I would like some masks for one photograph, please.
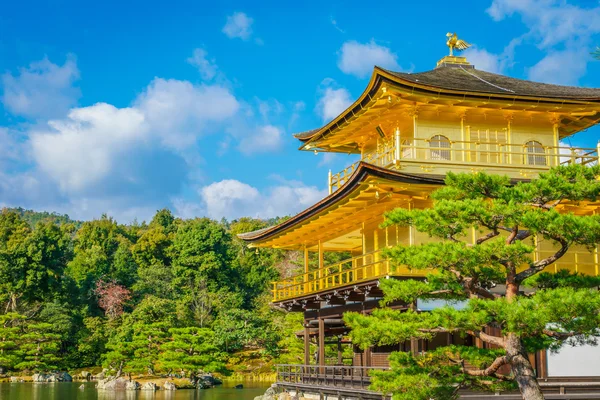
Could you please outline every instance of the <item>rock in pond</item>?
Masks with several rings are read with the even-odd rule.
[[[61,372],[53,374],[58,382],[72,382],[73,380],[72,376],[66,372]]]
[[[164,390],[177,390],[177,389],[176,385],[173,382],[167,381],[166,380],[163,386]]]
[[[127,382],[126,386],[126,390],[138,390],[141,388],[141,384],[140,383],[136,381],[131,380]]]
[[[155,391],[159,389],[159,387],[153,382],[146,382],[143,386],[142,384],[141,390],[148,391]]]
[[[243,389],[243,384],[239,384],[234,387],[236,389]]]
[[[256,396],[254,400],[278,400],[279,398],[275,390],[275,386],[271,386],[265,391],[264,395],[260,396]]]
[[[81,371],[79,375],[81,379],[88,380],[88,381],[91,380],[92,376],[92,374],[88,371]]]
[[[97,389],[104,390],[125,390],[130,382],[129,379],[122,377],[116,378],[110,377],[106,379],[99,380],[96,386]]]
[[[57,372],[55,373],[51,373],[47,374],[39,373],[34,374],[32,377],[33,382],[72,382],[72,376],[66,372]]]

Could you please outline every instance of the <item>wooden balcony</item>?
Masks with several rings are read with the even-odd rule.
[[[537,142],[532,141],[525,144],[511,144],[494,142],[450,141],[440,136],[436,136],[431,139],[412,139],[400,140],[399,137],[379,145],[377,150],[363,155],[362,161],[381,167],[416,173],[444,174],[450,171],[461,172],[471,172],[484,171],[508,175],[512,177],[529,178],[554,166],[571,164],[594,165],[598,163],[599,148],[583,148],[543,146]],[[329,192],[332,193],[343,185],[357,168],[358,162],[337,173],[329,175]]]
[[[381,394],[369,390],[370,382],[369,373],[373,370],[387,370],[390,368],[382,367],[333,366],[299,365],[284,364],[276,366],[277,372],[277,385],[286,388],[299,391],[313,393],[351,394],[363,399],[375,399],[390,398]]]
[[[388,260],[384,260],[381,255],[381,250],[373,252],[351,258],[329,266],[294,276],[289,279],[273,283],[273,302],[278,302],[283,300],[305,296],[328,290],[357,284],[363,282],[389,276],[410,276],[421,277],[426,275],[421,271],[412,271],[405,267],[393,267]]]

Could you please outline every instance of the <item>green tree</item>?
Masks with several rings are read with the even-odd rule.
[[[16,313],[9,313],[0,315],[0,371],[5,371],[14,368],[22,359],[22,354],[19,346],[20,332],[21,330],[20,325],[25,318],[24,316]]]
[[[286,251],[275,249],[253,249],[249,248],[247,243],[237,237],[238,234],[261,229],[267,227],[267,223],[265,221],[249,218],[242,218],[231,223],[230,227],[230,231],[233,241],[232,246],[235,253],[240,275],[242,280],[245,305],[250,305],[252,301],[266,291],[269,287],[270,282],[278,279],[279,273],[276,267],[284,258]]]
[[[101,356],[106,352],[106,344],[108,340],[108,330],[107,323],[103,318],[97,317],[88,317],[83,320],[83,328],[78,332],[77,349],[77,353],[80,363],[80,367],[99,365],[101,360]]]
[[[169,373],[174,370],[179,370],[183,375],[187,375],[191,377],[198,373],[221,372],[225,372],[225,354],[220,352],[215,343],[215,333],[211,330],[207,328],[189,327],[183,328],[173,328],[169,329],[170,339],[161,345],[161,351],[159,359],[160,368],[164,371]]]
[[[75,283],[79,291],[79,301],[83,304],[87,304],[91,310],[98,312],[94,291],[98,280],[115,281],[122,284],[130,284],[135,282],[137,266],[131,253],[132,239],[135,240],[135,236],[127,228],[117,224],[115,220],[104,215],[99,219],[83,223],[81,227],[77,232],[74,239],[74,258],[68,263],[67,274]]]
[[[172,263],[173,241],[175,234],[176,227],[174,218],[168,210],[161,210],[154,217],[147,230],[144,231],[132,248],[132,254],[135,261],[139,267],[137,272],[138,276],[137,280],[133,286],[133,290],[137,295],[142,296],[148,294],[154,295],[160,297],[169,297],[172,293],[173,272],[171,267]]]
[[[133,325],[132,341],[127,345],[127,349],[131,357],[126,364],[128,370],[135,372],[144,372],[153,375],[159,358],[161,347],[168,337],[169,324],[162,322],[155,322],[153,323],[139,322]]]
[[[192,315],[196,316],[198,324],[204,324],[203,318],[208,317],[207,310],[212,311],[212,295],[220,290],[227,291],[238,291],[240,279],[231,245],[231,237],[223,225],[206,218],[185,221],[179,226],[173,242],[173,291],[190,309]]]
[[[19,339],[21,343],[20,348],[23,354],[23,360],[15,366],[18,369],[25,369],[37,372],[47,371],[57,369],[60,359],[58,355],[60,348],[60,334],[55,333],[51,324],[31,322],[27,324]]]
[[[175,301],[149,296],[141,301],[131,314],[123,315],[121,324],[109,334],[109,338],[106,347],[108,351],[103,357],[103,366],[116,370],[125,369],[132,372],[144,372],[153,373],[157,362],[160,348],[168,336],[168,329],[177,325],[176,306]]]
[[[523,290],[524,281],[539,274],[577,244],[592,249],[600,242],[600,215],[583,216],[557,212],[557,205],[566,202],[595,201],[600,193],[600,167],[575,166],[556,168],[531,181],[512,184],[508,178],[480,173],[472,175],[448,175],[445,187],[433,193],[433,208],[421,210],[398,209],[388,213],[384,225],[412,226],[437,240],[430,243],[410,247],[398,246],[385,253],[397,265],[405,265],[415,270],[431,271],[426,281],[412,280],[386,280],[382,282],[386,302],[398,300],[413,304],[419,299],[428,298],[451,300],[463,299],[468,301],[462,309],[449,305],[423,314],[412,310],[401,312],[385,308],[377,310],[369,317],[358,314],[348,314],[345,318],[352,331],[352,339],[361,345],[397,343],[416,338],[429,339],[440,333],[455,333],[472,336],[499,349],[485,350],[457,346],[445,347],[424,355],[399,354],[392,358],[392,372],[377,375],[373,387],[393,392],[398,399],[454,398],[459,387],[493,387],[504,383],[505,377],[497,374],[501,366],[508,365],[523,397],[528,400],[544,399],[527,354],[538,349],[557,349],[568,340],[593,341],[600,333],[600,292],[583,287],[579,284],[537,289],[525,295]],[[536,260],[533,256],[535,240],[553,242],[557,250],[547,257]],[[483,330],[488,326],[500,328],[502,337],[491,336]],[[464,368],[465,362],[480,368],[475,370]],[[475,234],[475,240],[466,239]]]
[[[68,234],[56,225],[50,222],[38,224],[35,230],[31,229],[27,223],[16,212],[5,209],[0,212],[0,299],[5,305],[5,311],[17,311],[20,302],[35,302],[49,299],[52,294],[60,288],[60,280],[67,262],[70,256]]]

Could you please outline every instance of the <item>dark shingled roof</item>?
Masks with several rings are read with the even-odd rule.
[[[600,103],[600,89],[566,86],[541,83],[518,79],[475,69],[472,65],[445,64],[433,70],[417,73],[407,73],[390,71],[379,67],[375,67],[375,72],[382,71],[390,76],[397,78],[400,84],[421,86],[421,90],[430,91],[436,93],[442,90],[457,91],[471,94],[475,96],[479,94],[489,96],[499,95],[506,96],[515,96],[536,99],[558,100],[587,101]],[[302,141],[307,141],[323,128],[319,128],[295,134],[294,137]]]
[[[310,138],[310,137],[318,131],[321,129],[319,128],[315,129],[299,133],[293,135],[294,137],[301,140]]]
[[[429,71],[411,74],[384,70],[390,74],[414,83],[443,89],[483,93],[537,97],[583,100],[600,100],[600,89],[565,86],[541,83],[518,79],[479,70],[472,68],[457,66],[445,66]]]

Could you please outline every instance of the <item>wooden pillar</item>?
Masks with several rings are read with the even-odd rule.
[[[364,366],[369,367],[373,366],[372,365],[372,352],[371,347],[369,347],[364,350]]]
[[[304,364],[306,365],[310,365],[311,363],[310,358],[311,360],[310,349],[310,327],[309,329],[308,321],[305,321],[304,336]]]
[[[310,293],[310,289],[308,281],[309,279],[309,252],[307,247],[305,245],[304,250],[304,261],[303,259],[304,267],[304,283],[305,281],[304,288],[304,292],[305,294]]]
[[[466,162],[467,160],[466,156],[467,152],[466,134],[465,131],[465,123],[466,115],[463,113],[460,117],[460,125],[461,135],[462,147],[461,145],[462,153],[462,157],[461,161]]]
[[[318,322],[318,328],[319,332],[318,339],[318,363],[321,367],[325,365],[325,328],[324,319],[319,317]],[[324,371],[320,372],[323,373]]]
[[[545,379],[548,377],[547,364],[547,350],[541,350],[537,352],[536,353],[536,367],[537,377],[541,379]]]
[[[318,242],[318,266],[319,270],[318,274],[319,280],[319,286],[318,290],[323,290],[325,287],[323,283],[323,272],[324,264],[323,247],[322,242],[320,239]]]
[[[343,353],[342,348],[341,337],[338,336],[337,351],[338,349],[338,361],[337,359],[338,365],[342,365],[343,361]]]

